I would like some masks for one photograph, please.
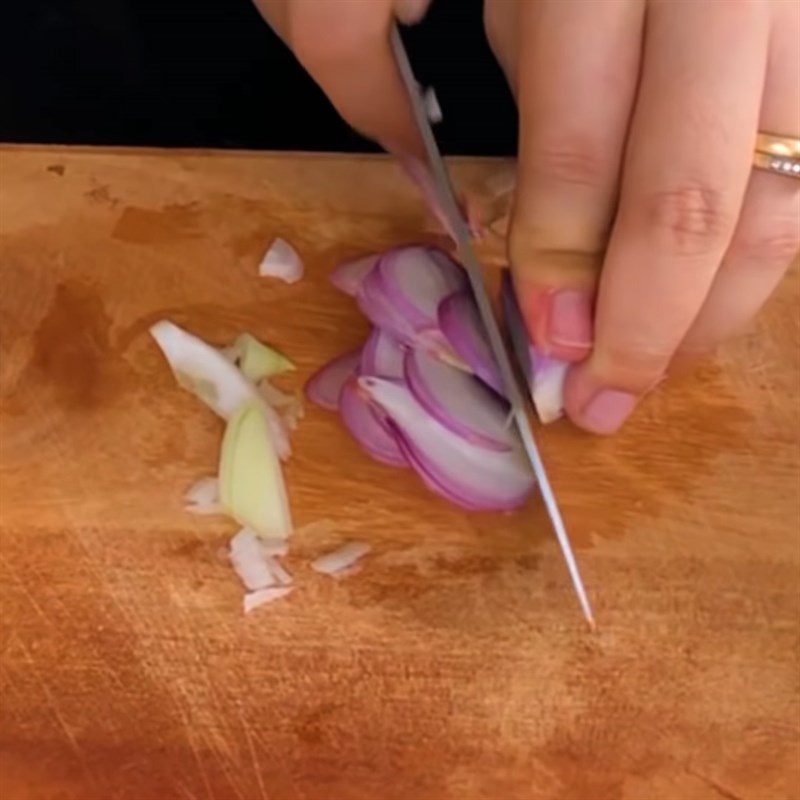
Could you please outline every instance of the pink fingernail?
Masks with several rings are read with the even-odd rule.
[[[595,394],[584,409],[582,417],[586,427],[598,434],[610,434],[616,432],[630,415],[639,399],[633,394],[613,389],[604,389]]]
[[[582,290],[564,289],[554,293],[551,299],[550,311],[547,330],[548,339],[554,346],[590,349],[592,342],[592,296],[588,291]]]

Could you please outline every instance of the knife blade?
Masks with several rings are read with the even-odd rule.
[[[468,276],[490,346],[500,372],[502,381],[525,452],[529,459],[567,567],[575,592],[584,615],[590,626],[595,627],[594,616],[561,514],[531,429],[526,409],[526,404],[491,306],[481,267],[471,245],[469,227],[459,206],[446,168],[428,118],[419,85],[416,80],[397,26],[393,25],[390,35],[392,49],[401,76],[409,95],[415,121],[424,144],[438,202],[455,238],[459,256]]]

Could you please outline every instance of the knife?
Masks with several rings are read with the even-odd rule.
[[[560,511],[534,438],[526,411],[526,404],[493,312],[483,277],[483,272],[471,245],[469,227],[459,206],[428,118],[419,85],[415,78],[397,26],[393,24],[390,36],[392,49],[401,76],[409,95],[416,124],[423,140],[438,202],[455,239],[460,260],[466,270],[493,355],[498,366],[507,398],[525,451],[529,459],[540,488],[543,499],[564,558],[581,608],[591,628],[595,627],[593,613]]]

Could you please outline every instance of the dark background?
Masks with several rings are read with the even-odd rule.
[[[27,142],[346,151],[375,150],[340,120],[328,101],[247,0],[6,0],[0,27],[0,139],[9,142]],[[446,119],[436,130],[443,148],[448,153],[509,154],[515,150],[516,122],[512,99],[485,40],[481,18],[481,0],[435,0],[425,22],[404,33],[412,62],[422,83],[434,85]]]

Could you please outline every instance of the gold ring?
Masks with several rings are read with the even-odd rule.
[[[788,177],[800,179],[800,138],[782,136],[760,131],[757,135],[753,164],[755,168],[779,174]]]

